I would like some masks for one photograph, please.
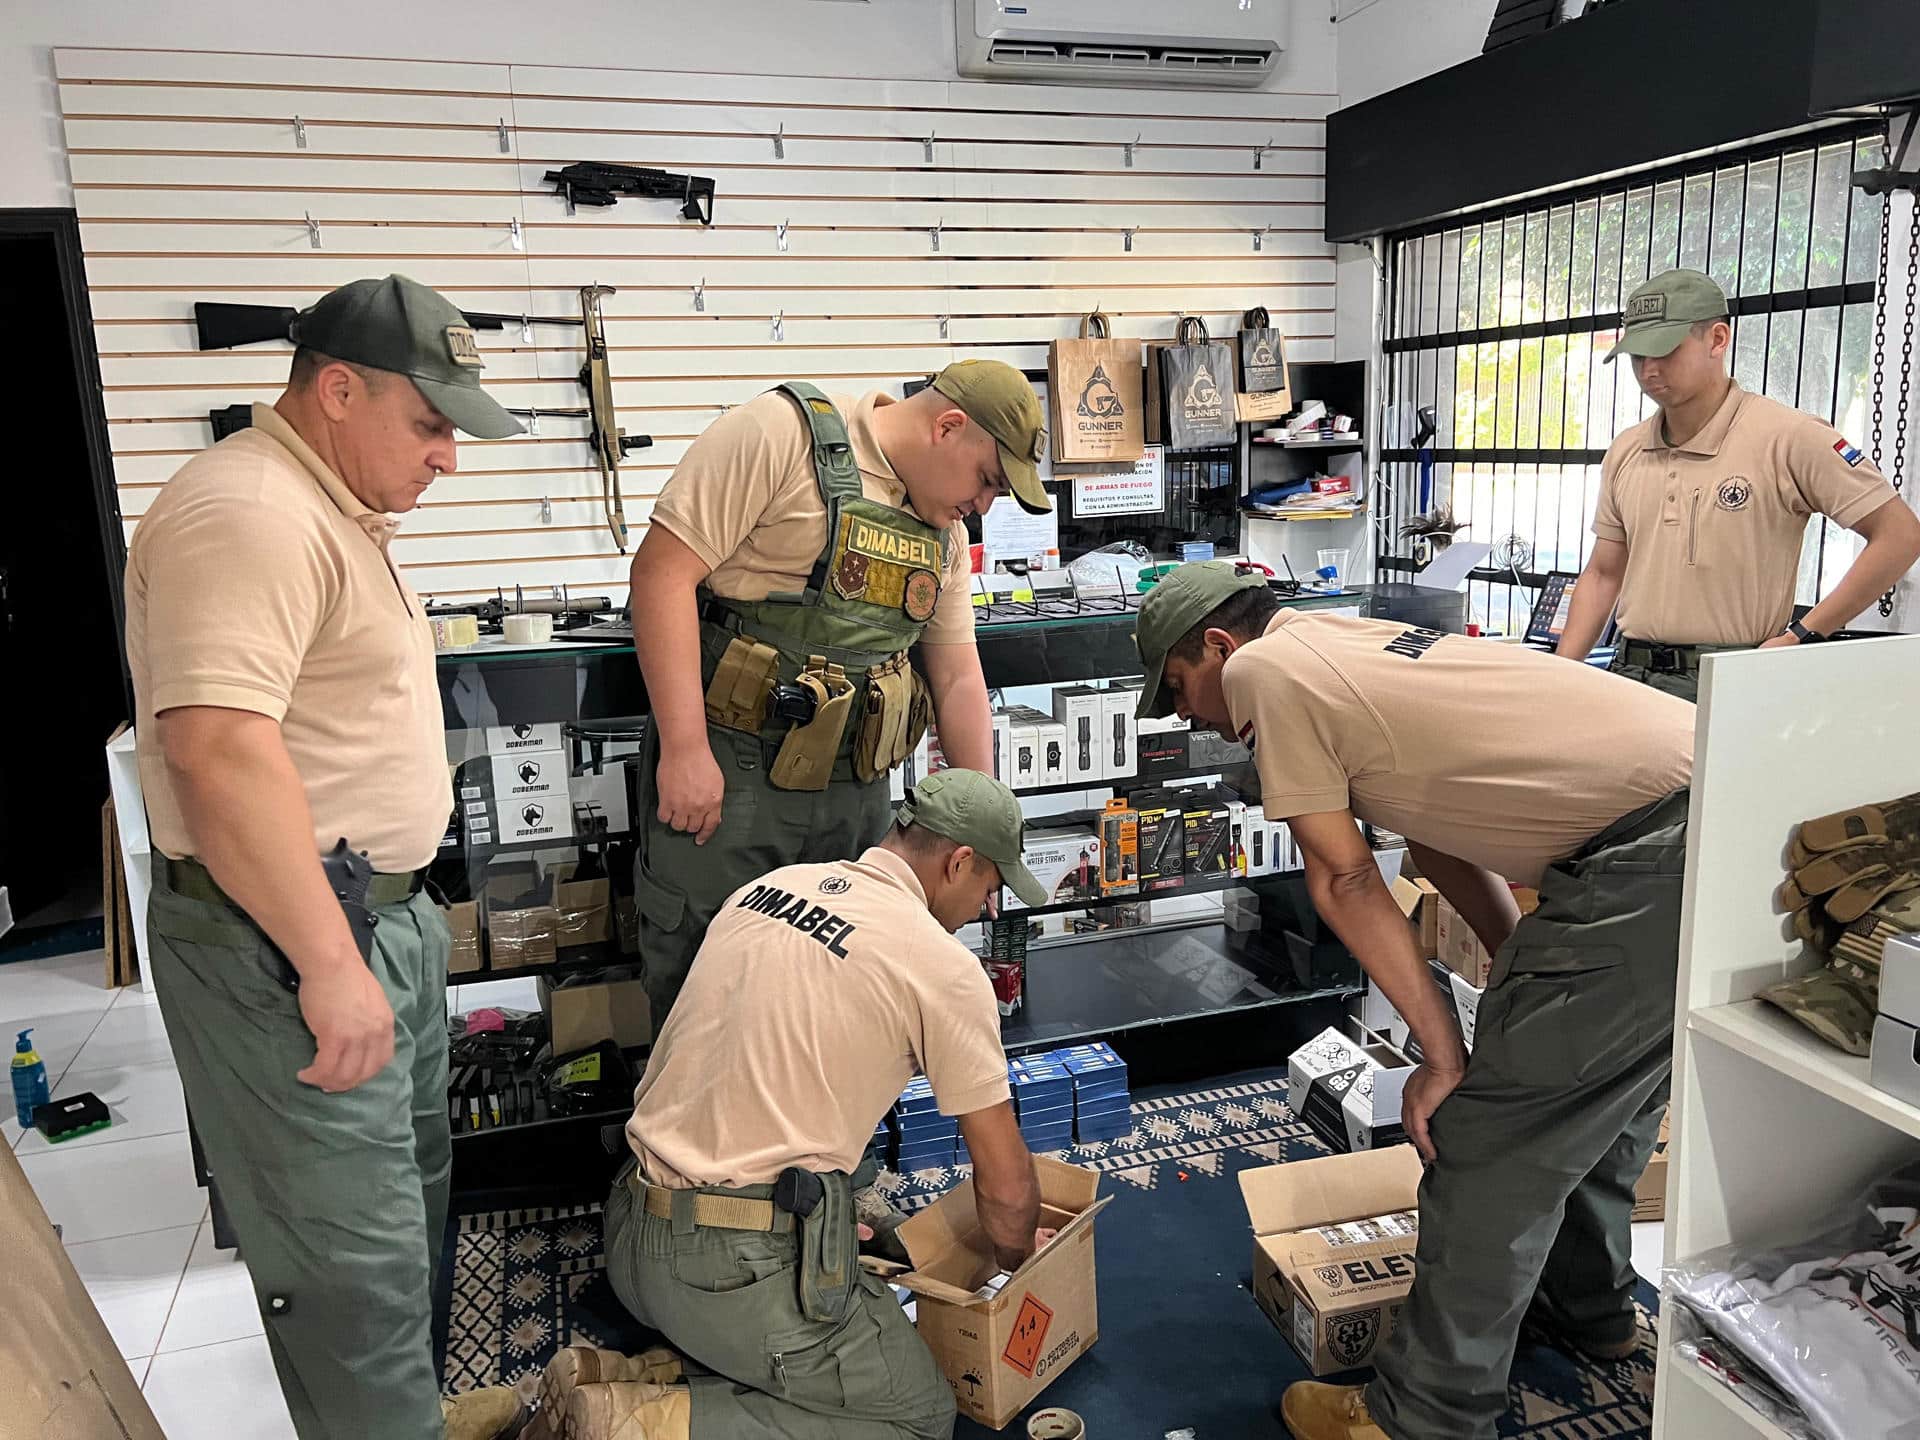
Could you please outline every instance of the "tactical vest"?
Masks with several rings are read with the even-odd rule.
[[[804,671],[830,665],[855,690],[854,717],[834,749],[854,745],[860,779],[896,764],[924,732],[929,705],[922,686],[905,664],[905,653],[920,637],[935,611],[946,564],[945,534],[903,510],[865,498],[845,423],[831,401],[810,383],[790,382],[777,388],[797,405],[811,436],[814,469],[827,512],[826,542],[802,593],[774,593],[757,602],[701,594],[702,667],[710,720],[730,728],[779,733],[783,723],[758,721],[759,700],[775,680],[790,684]],[[745,639],[771,648],[778,656],[775,672],[767,676],[733,642]]]
[[[776,388],[796,403],[810,431],[815,472],[827,512],[826,543],[802,593],[777,593],[753,602],[703,595],[703,629],[718,628],[757,639],[781,651],[783,679],[789,665],[800,666],[810,655],[823,655],[847,668],[848,676],[896,658],[917,642],[935,611],[946,563],[945,534],[905,511],[865,498],[846,425],[830,400],[810,383],[790,382]]]

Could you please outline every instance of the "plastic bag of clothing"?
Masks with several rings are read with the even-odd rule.
[[[1666,1293],[1798,1408],[1810,1433],[1826,1440],[1920,1440],[1920,1163],[1913,1163],[1876,1183],[1862,1199],[1836,1215],[1825,1232],[1772,1250],[1729,1246],[1669,1268],[1664,1277]]]

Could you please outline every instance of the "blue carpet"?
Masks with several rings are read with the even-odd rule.
[[[1252,1237],[1236,1177],[1243,1169],[1322,1155],[1326,1149],[1285,1106],[1285,1074],[1264,1070],[1233,1077],[1210,1089],[1135,1095],[1133,1133],[1121,1140],[1067,1151],[1062,1157],[1102,1173],[1102,1192],[1115,1198],[1095,1225],[1101,1335],[1035,1404],[1075,1409],[1095,1437],[1154,1437],[1185,1426],[1202,1438],[1287,1436],[1278,1411],[1283,1390],[1307,1371],[1247,1292]],[[543,1365],[557,1347],[572,1340],[631,1349],[642,1343],[605,1284],[596,1207],[563,1211],[499,1211],[461,1217],[454,1255],[446,1383],[450,1392],[511,1380]],[[1586,1440],[1649,1435],[1654,1361],[1650,1325],[1638,1355],[1616,1365],[1596,1366],[1523,1342],[1513,1369],[1500,1435],[1531,1440]],[[918,1208],[960,1177],[951,1171],[883,1177],[902,1208]],[[1644,1284],[1637,1299],[1650,1317],[1658,1308],[1655,1292]],[[955,1435],[976,1438],[993,1433],[962,1419]],[[1025,1436],[1023,1419],[1002,1434]]]

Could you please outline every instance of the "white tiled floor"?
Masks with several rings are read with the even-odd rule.
[[[112,992],[102,987],[102,959],[97,955],[0,965],[0,1039],[31,1024],[56,1095],[91,1090],[107,1103],[116,1123],[107,1131],[51,1147],[36,1131],[22,1138],[8,1103],[3,1133],[54,1222],[61,1225],[72,1261],[170,1440],[291,1440],[293,1432],[278,1386],[245,1263],[214,1248],[205,1194],[194,1182],[179,1083],[154,997],[135,990]],[[450,990],[453,1007],[463,1011],[484,1003],[537,1008],[531,981]],[[1664,1226],[1656,1223],[1634,1226],[1635,1267],[1657,1285]]]
[[[293,1430],[280,1394],[245,1263],[214,1248],[206,1196],[194,1183],[181,1088],[155,998],[137,990],[109,991],[103,987],[103,959],[95,955],[0,965],[0,1025],[10,1053],[15,1032],[30,1025],[56,1096],[90,1090],[106,1102],[115,1122],[110,1129],[52,1146],[36,1131],[22,1136],[9,1102],[0,1134],[13,1149],[51,1219],[62,1227],[68,1255],[170,1440],[292,1440]]]

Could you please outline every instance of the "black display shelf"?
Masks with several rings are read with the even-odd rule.
[[[1176,888],[1053,903],[1032,908],[1002,909],[1002,919],[1040,916],[1165,900],[1255,886],[1261,881],[1283,879],[1302,872],[1280,872],[1249,877],[1230,874],[1185,881]]]
[[[455,846],[443,845],[436,854],[435,863],[487,859],[505,855],[555,849],[587,848],[633,839],[633,832],[624,830],[585,836],[572,834],[527,841]]]
[[[1177,785],[1216,775],[1229,775],[1250,767],[1250,760],[1238,760],[1216,765],[1145,777],[1136,775],[1104,780],[1080,780],[1042,787],[1017,789],[1013,792],[1022,799],[1112,789],[1117,795]],[[1056,817],[1045,817],[1049,823]]]
[[[1107,931],[1029,951],[1022,1007],[1002,1023],[1003,1045],[1013,1054],[1099,1038],[1132,1037],[1134,1032],[1219,1015],[1323,1002],[1337,1006],[1360,992],[1355,985],[1304,988],[1290,978],[1286,953],[1258,934],[1240,935],[1221,923],[1203,921],[1181,930]]]

